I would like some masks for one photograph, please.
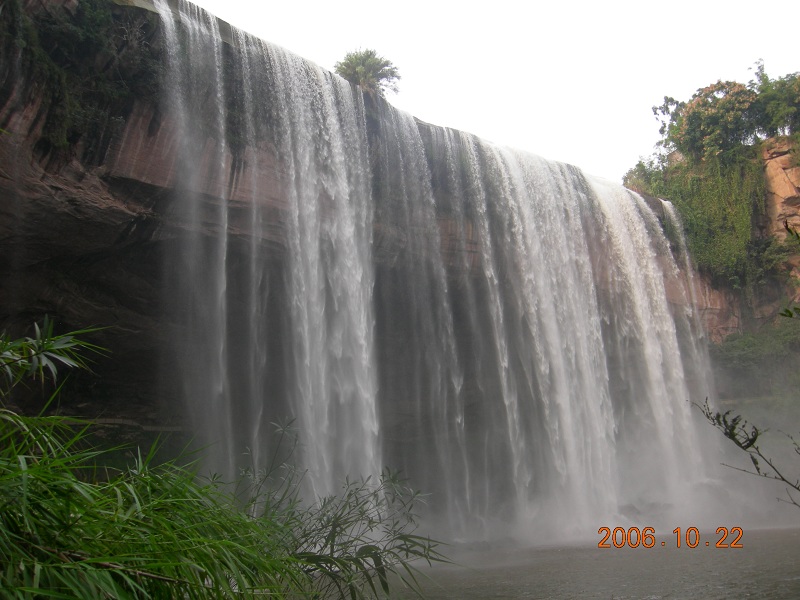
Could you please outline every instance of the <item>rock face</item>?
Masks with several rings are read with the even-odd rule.
[[[800,159],[797,151],[786,138],[769,142],[765,147],[763,153],[766,181],[766,234],[774,236],[779,240],[785,241],[788,234],[787,227],[800,232]],[[787,262],[790,281],[800,281],[800,255],[793,255]],[[791,302],[800,303],[800,287],[789,285],[785,291]],[[766,306],[767,312],[772,307]]]
[[[762,324],[771,320],[790,303],[800,303],[800,289],[793,282],[800,281],[800,255],[795,254],[788,257],[784,267],[786,272],[784,278],[767,280],[754,291],[745,307],[740,294],[731,290],[717,289],[701,277],[696,279],[696,284],[698,308],[711,341],[717,344],[733,333],[740,333],[748,328],[748,323]],[[764,165],[766,194],[764,218],[760,224],[759,233],[764,238],[773,237],[782,242],[788,238],[787,226],[800,232],[800,167],[796,151],[788,139],[781,138],[766,141],[762,154]]]
[[[121,389],[128,389],[133,397],[140,396],[154,420],[165,420],[165,416],[152,412],[158,390],[153,388],[152,373],[158,372],[156,358],[167,334],[160,319],[159,275],[163,249],[169,234],[158,226],[156,206],[165,192],[142,183],[103,178],[104,167],[87,167],[76,159],[45,169],[35,149],[37,130],[35,104],[20,112],[7,105],[0,112],[6,130],[12,132],[0,142],[0,160],[3,172],[0,181],[0,296],[0,321],[7,332],[17,336],[45,313],[56,318],[59,332],[95,325],[111,326],[93,337],[95,342],[111,349],[113,360],[98,358],[95,368],[105,374],[99,387],[82,388],[93,378],[78,375],[74,382],[83,397],[101,407]]]
[[[783,241],[787,234],[785,224],[796,230],[800,230],[800,163],[797,155],[787,139],[779,139],[767,144],[763,152],[767,190],[767,202],[768,234],[773,235]]]
[[[101,380],[82,374],[72,379],[75,395],[108,412],[130,415],[140,421],[168,423],[173,416],[172,403],[177,394],[169,377],[152,377],[175,368],[158,352],[176,332],[174,324],[162,317],[163,263],[181,229],[191,226],[178,220],[170,209],[174,193],[179,128],[155,98],[132,97],[118,102],[101,120],[100,133],[78,128],[66,132],[67,145],[59,146],[52,132],[54,116],[65,108],[40,79],[39,65],[22,60],[14,49],[22,32],[4,35],[0,76],[0,125],[8,134],[0,138],[0,327],[15,336],[46,313],[57,319],[59,332],[94,325],[109,326],[93,339],[111,350],[111,358],[97,358],[96,369],[104,374]],[[211,206],[218,202],[214,190],[227,189],[233,217],[228,227],[234,238],[245,229],[246,212],[235,207],[252,196],[251,188],[256,185],[267,216],[261,242],[274,249],[277,262],[285,246],[286,203],[281,186],[281,166],[273,148],[266,143],[242,157],[228,156],[222,166],[206,161],[199,168],[204,171],[219,170],[216,177],[203,179],[205,188],[193,190]],[[138,8],[115,8],[118,15],[125,11],[125,36],[115,40],[104,56],[84,56],[106,74],[119,69],[138,79],[146,61],[161,59],[153,18]],[[775,235],[785,235],[783,220],[800,229],[800,169],[794,166],[788,148],[777,144],[765,155],[770,184],[770,218]],[[442,257],[457,290],[463,278],[479,268],[481,242],[474,223],[468,220],[458,226],[444,211],[437,219]],[[732,294],[718,291],[700,281],[697,301],[711,340],[718,341],[741,327],[741,313]],[[393,223],[377,219],[372,237],[376,264],[390,267],[408,250],[407,232]],[[77,0],[28,0],[16,6],[54,22],[80,12]],[[51,60],[58,66],[69,65],[70,61],[50,47]],[[120,397],[136,400],[121,408],[103,404]],[[205,156],[219,155],[209,136]],[[418,124],[425,136],[427,125]]]
[[[730,334],[742,332],[741,304],[737,295],[730,291],[719,290],[712,287],[707,280],[701,277],[696,277],[695,284],[696,302],[700,317],[709,339],[713,343],[720,343]]]
[[[74,15],[78,2],[29,0],[24,3],[8,2],[2,14],[0,61],[0,143],[0,328],[14,336],[26,333],[32,322],[47,314],[56,319],[58,333],[95,325],[109,327],[93,336],[95,342],[110,349],[113,358],[95,357],[95,369],[105,375],[99,380],[89,374],[77,374],[68,383],[100,413],[115,410],[107,402],[120,395],[141,401],[142,415],[135,408],[127,412],[138,418],[166,421],[154,399],[166,390],[156,389],[152,374],[158,372],[157,352],[167,334],[159,316],[161,302],[159,285],[163,248],[169,241],[169,228],[159,227],[158,211],[166,191],[147,183],[108,176],[108,164],[88,158],[87,149],[97,140],[88,135],[70,138],[64,147],[54,149],[52,123],[62,120],[69,100],[58,94],[64,90],[46,77],[58,73],[56,60],[18,52],[19,47],[31,47],[25,29],[18,26],[26,15],[51,25]],[[72,114],[81,117],[81,106],[71,106]]]

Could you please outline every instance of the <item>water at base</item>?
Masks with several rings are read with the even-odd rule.
[[[464,550],[453,558],[462,565],[423,570],[423,595],[430,600],[536,599],[549,600],[573,599],[622,600],[723,600],[749,598],[764,600],[784,600],[800,597],[800,571],[797,567],[797,556],[800,549],[800,529],[784,530],[746,530],[741,540],[742,548],[716,548],[716,543],[722,537],[714,531],[701,531],[698,548],[676,547],[676,534],[658,535],[654,548],[598,548],[599,535],[594,541],[578,544],[521,549],[488,551]],[[401,592],[399,598],[417,597]],[[734,540],[729,536],[723,543],[730,543]]]

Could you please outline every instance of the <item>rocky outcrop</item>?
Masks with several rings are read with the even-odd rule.
[[[798,152],[789,139],[780,138],[767,142],[763,150],[763,158],[765,166],[766,188],[766,234],[773,236],[781,241],[786,241],[790,229],[800,233],[800,159]],[[789,257],[786,264],[788,275],[788,283],[785,287],[785,294],[791,303],[800,303],[800,253]],[[780,305],[777,310],[785,307]],[[781,299],[785,305],[786,299]]]
[[[707,278],[700,274],[689,274],[683,271],[679,277],[665,281],[665,290],[668,302],[674,306],[685,306],[687,298],[692,298],[697,312],[697,317],[706,334],[708,340],[713,343],[721,343],[728,335],[742,332],[742,305],[740,296],[730,290],[722,290],[715,288]]]
[[[694,280],[696,304],[700,319],[711,343],[720,343],[728,336],[742,331],[741,301],[738,295],[729,290],[721,290],[714,288],[706,278],[698,276]]]
[[[169,401],[159,405],[154,399],[166,391],[151,380],[158,371],[158,350],[169,333],[160,318],[160,275],[164,246],[169,244],[170,230],[160,226],[159,212],[165,198],[164,190],[140,181],[110,177],[100,150],[87,151],[98,139],[90,135],[78,136],[64,124],[70,109],[76,124],[89,108],[61,95],[67,85],[56,60],[35,52],[19,11],[51,23],[73,18],[79,4],[73,0],[28,0],[7,3],[2,14],[0,45],[0,198],[0,329],[15,337],[28,332],[32,322],[46,314],[55,320],[58,333],[97,325],[107,328],[92,335],[92,341],[110,349],[110,356],[94,356],[94,369],[104,374],[100,380],[88,373],[74,375],[66,385],[80,391],[81,402],[92,403],[94,411],[111,412],[114,398],[128,397],[129,415],[143,421],[168,422]],[[104,123],[120,121],[128,108],[121,106],[107,112]],[[66,144],[58,147],[53,127],[60,127]],[[18,48],[28,48],[28,54],[18,53]],[[128,52],[120,46],[120,56]]]
[[[159,317],[160,293],[158,287],[165,236],[157,226],[155,207],[162,192],[141,183],[123,182],[102,177],[103,168],[88,167],[75,159],[48,170],[37,158],[35,104],[19,112],[7,104],[0,112],[7,134],[0,144],[0,279],[0,323],[10,335],[20,335],[45,313],[56,319],[58,332],[100,325],[109,327],[92,335],[93,341],[111,350],[111,357],[95,357],[95,369],[105,374],[101,380],[82,374],[70,380],[84,400],[92,402],[96,410],[114,412],[108,402],[123,395],[141,400],[138,421],[166,421],[155,398],[161,392],[153,387],[152,373],[157,372],[157,352],[168,333]]]
[[[800,231],[800,161],[796,152],[788,139],[777,139],[769,142],[765,145],[763,152],[763,158],[765,166],[766,186],[766,209],[768,221],[768,235],[773,235],[783,242],[787,235],[786,225]]]
[[[716,287],[704,276],[696,276],[694,280],[697,307],[709,339],[712,343],[719,343],[732,334],[752,330],[776,318],[779,312],[792,303],[800,303],[800,289],[795,282],[800,282],[800,254],[790,254],[783,265],[779,276],[766,279],[745,298],[741,290],[727,289]],[[800,163],[790,138],[777,138],[765,142],[762,152],[765,177],[765,212],[757,234],[764,239],[772,237],[783,243],[789,234],[787,227],[800,232]]]

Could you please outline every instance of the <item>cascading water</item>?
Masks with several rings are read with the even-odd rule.
[[[467,134],[424,124],[380,101],[367,98],[344,81],[283,50],[234,29],[224,44],[215,19],[188,3],[157,0],[169,53],[168,108],[180,131],[173,211],[185,228],[177,232],[174,256],[167,268],[167,298],[188,334],[179,341],[185,395],[197,430],[215,458],[209,467],[231,477],[240,466],[263,468],[274,451],[271,422],[294,418],[300,436],[300,461],[314,494],[332,494],[345,476],[375,476],[383,465],[401,469],[414,485],[431,494],[430,508],[452,535],[473,537],[548,530],[554,535],[589,533],[629,512],[673,518],[693,483],[705,476],[689,400],[709,393],[690,297],[655,212],[642,198],[620,187],[585,177],[578,169],[492,145]]]
[[[172,108],[187,142],[181,145],[175,209],[187,223],[187,231],[179,236],[178,262],[170,267],[168,299],[184,314],[189,339],[180,339],[186,396],[205,443],[213,444],[211,468],[231,477],[239,466],[261,470],[275,449],[264,447],[282,404],[300,429],[302,462],[314,494],[331,494],[347,473],[378,473],[381,465],[376,408],[376,382],[373,349],[371,215],[363,101],[345,82],[287,52],[237,31],[224,56],[216,19],[189,3],[179,3],[180,28],[166,0],[158,0],[170,59],[168,85]],[[275,282],[269,279],[275,271],[264,239],[270,215],[263,181],[258,172],[277,168],[260,162],[275,153],[280,163],[272,188],[280,185],[282,241],[286,251]],[[271,327],[270,286],[284,288],[280,328]],[[282,355],[271,357],[269,339],[272,334],[286,340]],[[238,70],[225,81],[223,67]],[[268,366],[269,361],[284,361],[283,369]],[[239,90],[233,86],[238,80],[248,83]],[[197,189],[211,190],[211,197],[198,193]],[[229,245],[245,246],[230,253]]]

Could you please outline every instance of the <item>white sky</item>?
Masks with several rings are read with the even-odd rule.
[[[800,2],[745,3],[740,0],[603,1],[557,0],[538,2],[519,0],[468,1],[372,0],[193,0],[197,4],[234,25],[303,56],[330,70],[350,50],[372,47],[400,70],[399,93],[387,97],[393,105],[431,123],[462,129],[499,144],[526,150],[544,157],[575,164],[588,173],[617,181],[643,156],[650,155],[660,135],[650,107],[661,104],[665,94],[686,101],[698,89],[719,80],[750,81],[755,60],[764,59],[767,73],[774,78],[800,70],[797,28],[800,21]]]

